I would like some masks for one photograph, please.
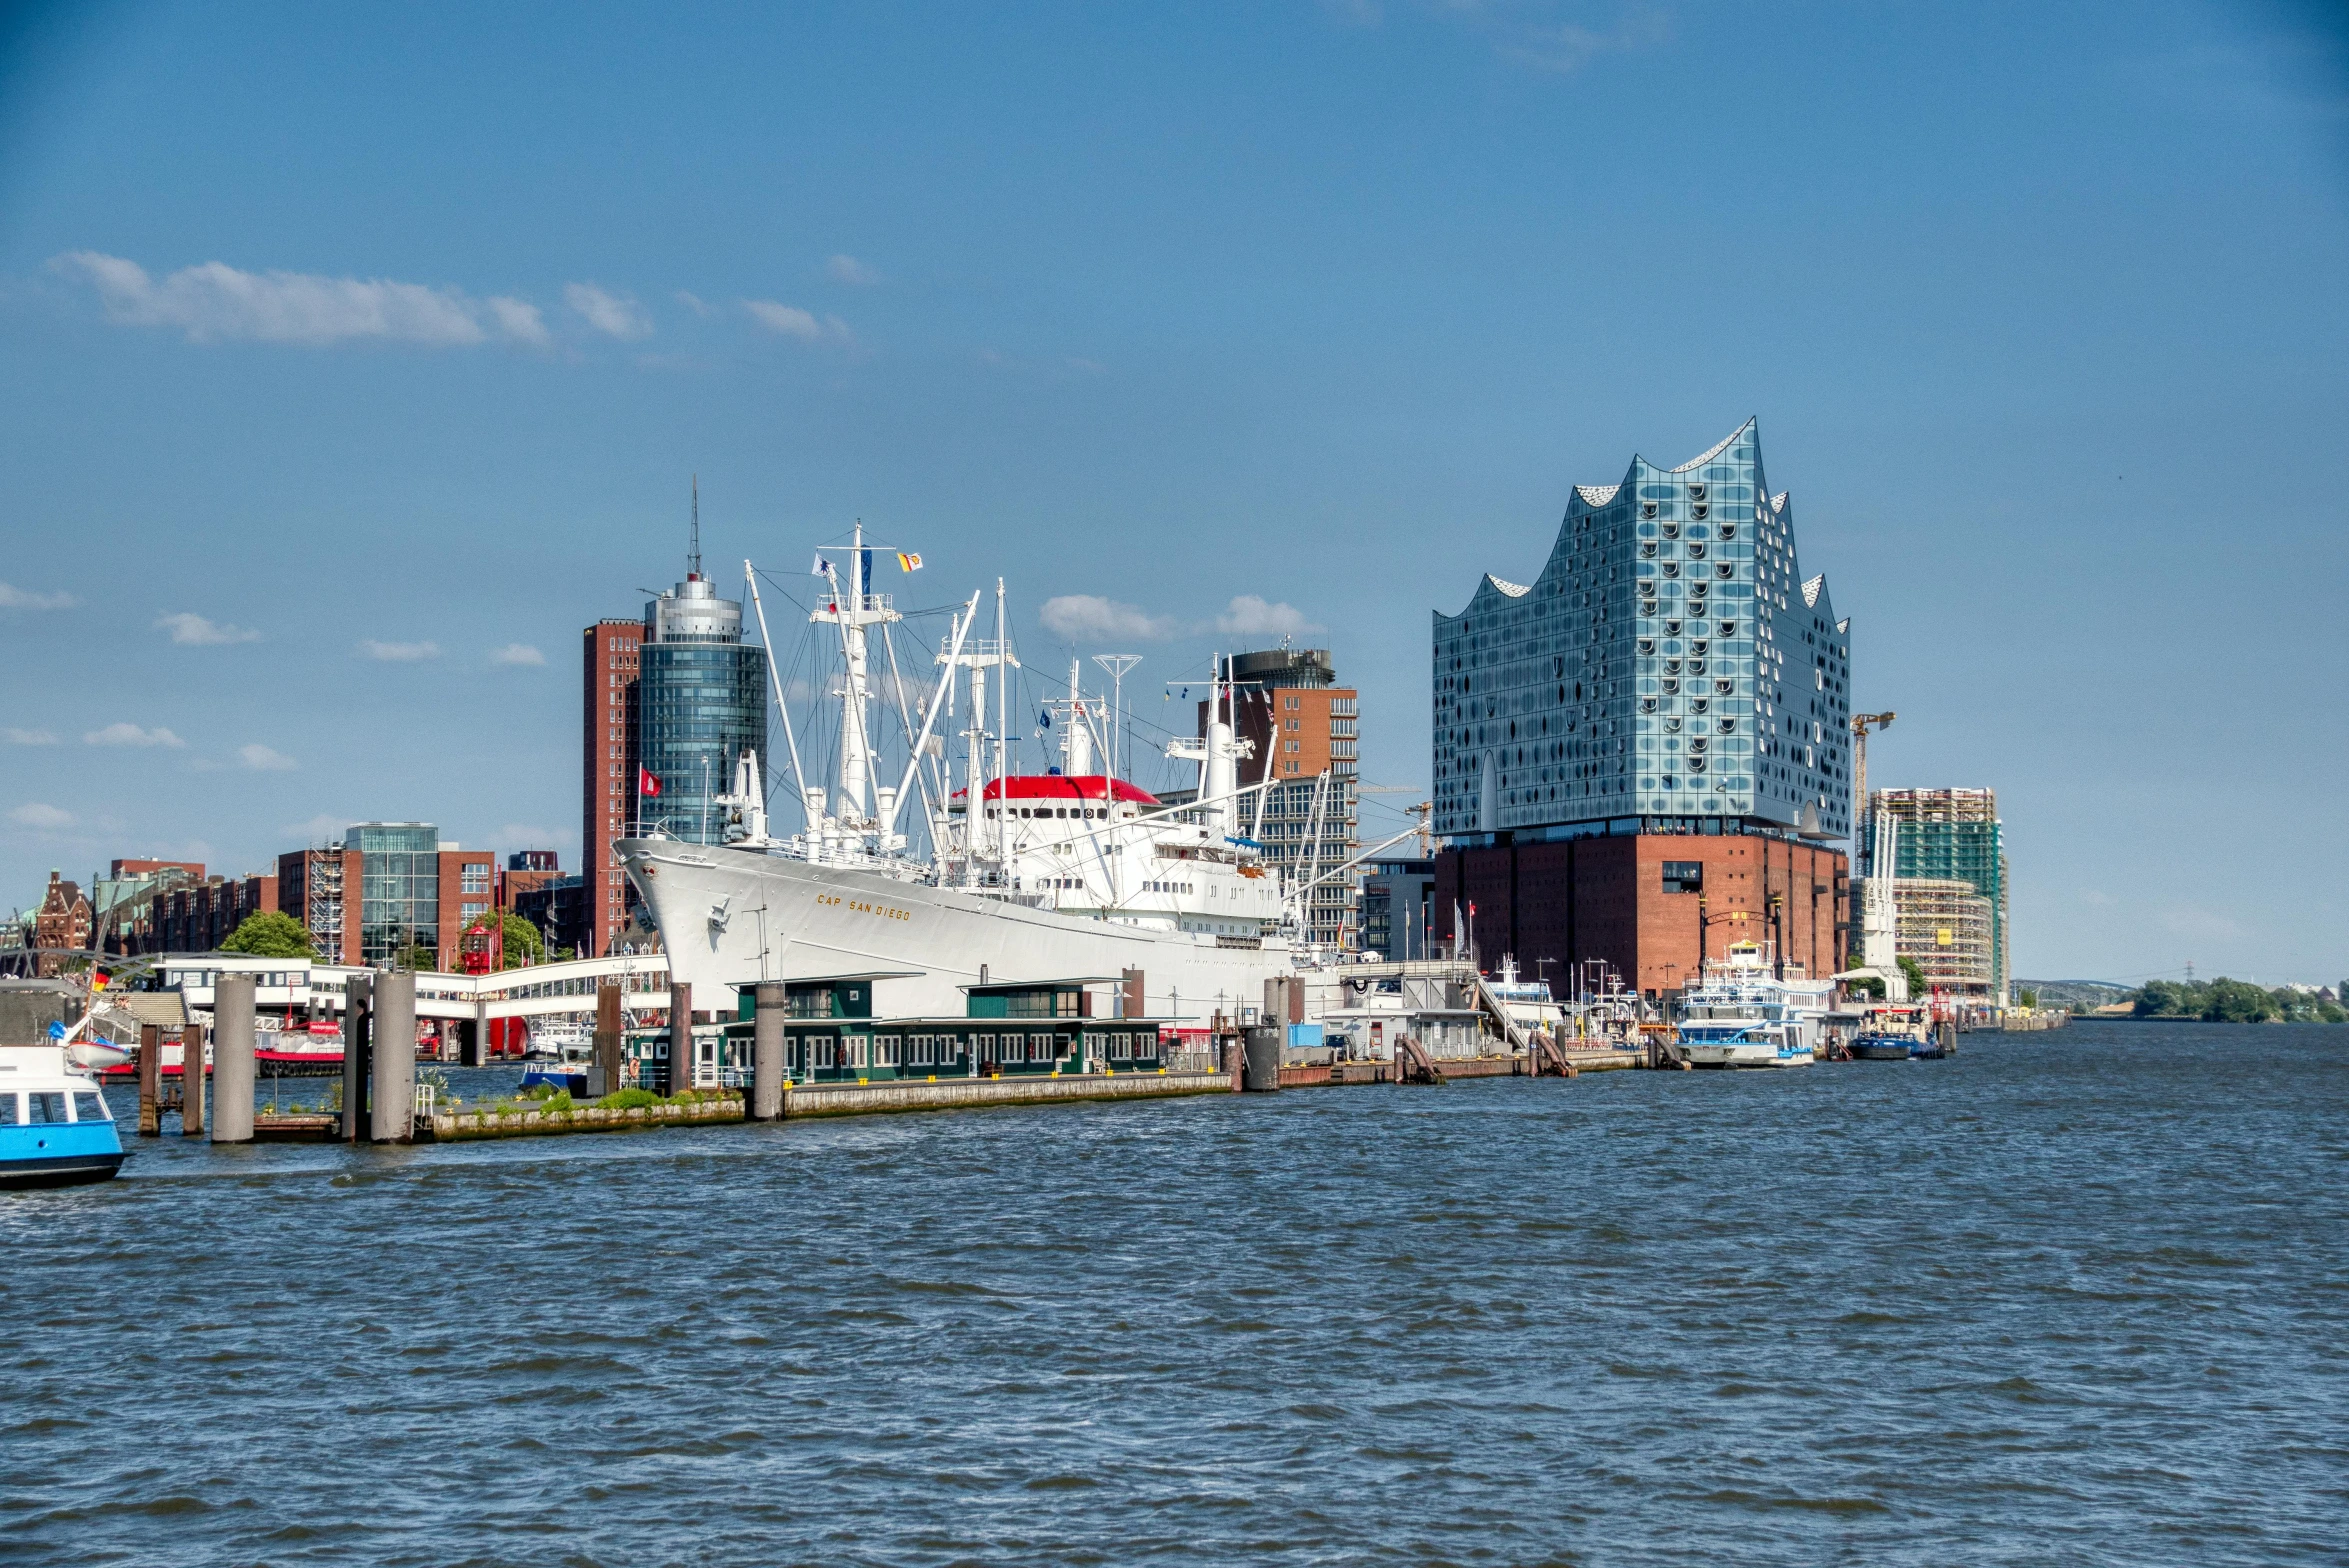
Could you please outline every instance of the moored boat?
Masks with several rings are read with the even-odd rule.
[[[50,1044],[34,1046],[0,1046],[0,1188],[52,1187],[100,1181],[114,1177],[125,1157],[118,1131],[96,1079],[70,1067],[65,1045]]]

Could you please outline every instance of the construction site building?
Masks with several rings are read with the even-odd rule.
[[[1915,959],[1930,977],[1935,974],[1933,955],[1941,949],[1940,933],[1954,927],[1937,917],[1911,922],[1911,904],[1946,912],[1946,895],[1911,883],[1959,882],[1987,904],[1986,971],[1973,989],[1997,1005],[2006,1002],[2011,977],[2008,943],[2008,864],[1994,789],[1875,789],[1868,798],[1869,813],[1886,815],[1897,824],[1893,893],[1901,929],[1897,950]],[[1925,933],[1926,947],[1911,947],[1911,928]]]

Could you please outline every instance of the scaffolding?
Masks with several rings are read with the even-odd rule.
[[[1942,878],[1903,877],[1894,880],[1896,952],[1915,961],[1931,987],[1965,1000],[1998,1001],[1993,902],[1979,895],[1970,881]]]

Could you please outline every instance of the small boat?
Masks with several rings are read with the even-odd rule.
[[[1851,1042],[1848,1048],[1851,1059],[1867,1061],[1905,1061],[1911,1058],[1913,1049],[1920,1043],[1909,1036],[1870,1033],[1860,1035]]]
[[[0,1188],[52,1187],[100,1181],[114,1177],[125,1157],[118,1131],[96,1079],[69,1066],[67,1045],[53,1043],[33,1046],[0,1046]]]
[[[1941,1060],[1948,1054],[1937,1037],[1929,1035],[1924,1038],[1909,1041],[1909,1060]]]
[[[585,1095],[588,1085],[588,1073],[593,1061],[592,1036],[574,1027],[557,1026],[532,1031],[521,1088],[526,1089],[538,1086],[567,1090],[575,1095]]]
[[[1678,1028],[1677,1053],[1692,1066],[1718,1068],[1767,1068],[1809,1066],[1815,1061],[1815,1049],[1802,1038],[1798,1025],[1755,1018],[1749,1021],[1720,1020],[1698,1023],[1684,1021]]]

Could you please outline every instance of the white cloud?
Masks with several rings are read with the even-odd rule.
[[[59,830],[72,826],[77,820],[71,813],[56,807],[40,803],[28,803],[12,810],[9,814],[10,820],[22,826],[42,830]]]
[[[569,307],[597,331],[623,341],[634,341],[650,336],[654,330],[650,319],[632,298],[611,293],[593,284],[573,283],[565,287],[564,298]]]
[[[181,748],[187,744],[169,729],[160,726],[146,730],[132,723],[118,721],[101,729],[85,733],[83,740],[90,745]]]
[[[533,345],[544,345],[551,340],[538,307],[520,299],[498,296],[485,302],[497,331],[510,340]]]
[[[284,771],[296,769],[299,765],[295,760],[261,743],[252,743],[239,748],[239,757],[246,768],[259,771]]]
[[[505,296],[478,302],[459,290],[381,279],[339,278],[282,271],[253,274],[216,261],[188,267],[156,281],[135,261],[78,250],[52,259],[55,270],[82,277],[96,289],[108,319],[118,324],[178,328],[193,342],[244,339],[317,346],[361,339],[400,341],[436,346],[467,346],[495,340],[540,344],[547,336],[536,307]]]
[[[1038,614],[1045,628],[1070,641],[1123,639],[1160,640],[1176,635],[1181,627],[1173,618],[1152,616],[1138,607],[1099,596],[1082,594],[1056,596],[1044,602]]]
[[[1214,622],[1219,633],[1249,637],[1279,637],[1321,632],[1325,628],[1308,620],[1303,612],[1284,602],[1269,603],[1259,595],[1236,595]]]
[[[745,300],[742,307],[759,323],[775,333],[807,342],[833,341],[848,343],[855,341],[850,328],[836,316],[826,316],[820,321],[807,310],[770,300]]]
[[[70,608],[78,602],[73,595],[63,592],[43,593],[17,588],[5,582],[0,582],[0,609],[52,610]]]
[[[9,727],[0,731],[11,745],[41,746],[58,744],[58,737],[51,731],[44,729],[28,729]]]
[[[877,270],[847,254],[834,254],[827,262],[826,269],[828,276],[836,282],[857,286],[873,286],[881,282],[881,276]]]
[[[172,641],[177,644],[205,646],[234,644],[259,640],[262,635],[259,631],[211,621],[200,615],[188,611],[161,616],[155,623],[157,629],[170,629]]]
[[[429,641],[407,642],[390,642],[364,638],[358,646],[369,658],[390,662],[416,662],[438,658],[440,651],[436,643]]]
[[[521,666],[542,666],[548,663],[543,653],[534,646],[518,643],[512,643],[492,651],[491,660],[496,664]]]
[[[707,318],[712,312],[712,308],[699,297],[689,291],[677,290],[673,297],[683,304],[697,316]]]

